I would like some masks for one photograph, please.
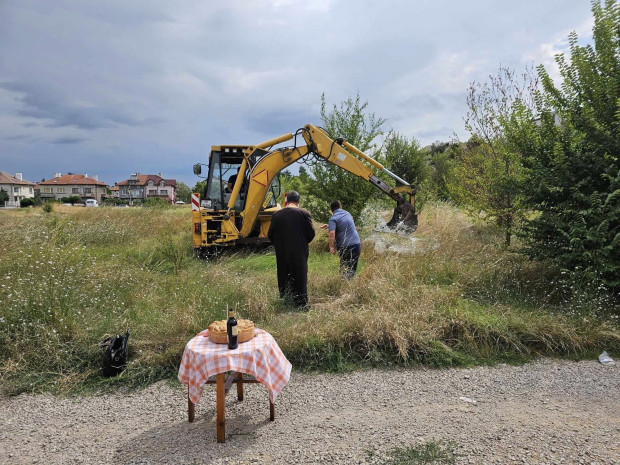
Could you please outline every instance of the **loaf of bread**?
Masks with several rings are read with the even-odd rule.
[[[227,320],[219,320],[210,324],[208,328],[209,333],[208,334],[209,340],[215,343],[223,344],[227,344]],[[238,342],[241,343],[245,342],[251,339],[255,336],[255,329],[253,321],[249,320],[239,319],[237,321],[238,337]]]

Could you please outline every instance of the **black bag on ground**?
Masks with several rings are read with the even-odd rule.
[[[101,341],[99,345],[103,353],[103,376],[108,377],[115,376],[122,372],[126,367],[128,355],[128,340],[130,332],[127,330],[125,335],[120,335],[112,336]]]

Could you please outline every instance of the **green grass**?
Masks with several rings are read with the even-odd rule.
[[[452,465],[456,462],[456,457],[453,451],[456,445],[451,441],[431,441],[420,445],[402,448],[395,448],[389,451],[380,458],[376,451],[372,449],[367,452],[368,460],[372,463],[378,465]]]
[[[191,246],[189,208],[80,209],[58,206],[46,214],[40,207],[0,212],[0,389],[7,394],[38,391],[66,392],[140,386],[162,379],[175,379],[185,343],[216,319],[224,319],[226,308],[235,308],[240,316],[271,332],[296,369],[341,371],[380,366],[418,366],[447,367],[506,362],[522,362],[542,355],[574,358],[589,357],[606,349],[614,357],[619,353],[618,302],[590,283],[581,283],[546,265],[534,263],[497,245],[503,240],[493,229],[473,225],[456,209],[442,205],[426,208],[414,238],[377,233],[371,227],[359,228],[363,239],[362,256],[355,279],[343,282],[338,275],[338,258],[328,253],[326,233],[320,230],[310,248],[309,271],[310,313],[299,312],[279,300],[273,250],[234,250],[213,261],[195,260]],[[122,333],[130,328],[130,362],[124,374],[110,380],[100,377],[101,354],[97,344],[106,336]],[[379,247],[381,241],[391,241],[389,247]],[[409,248],[411,253],[394,253]]]

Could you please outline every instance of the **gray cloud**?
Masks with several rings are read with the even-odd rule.
[[[51,141],[51,143],[56,144],[74,144],[79,143],[88,139],[83,138],[75,137],[74,137],[61,137]]]
[[[122,105],[113,106],[102,103],[98,105],[80,105],[68,103],[68,98],[38,83],[16,82],[2,82],[0,87],[22,95],[16,98],[25,106],[17,112],[20,116],[38,119],[52,120],[47,127],[65,127],[70,126],[82,129],[92,130],[102,128],[109,128],[117,125],[136,126],[161,122],[161,118],[147,117],[141,120],[130,115],[128,110]]]
[[[11,141],[18,141],[30,139],[30,136],[22,134],[18,135],[14,135],[8,136],[3,137],[4,140]]]
[[[305,124],[313,122],[317,116],[312,112],[310,108],[300,108],[298,109],[274,109],[266,111],[262,111],[259,109],[254,109],[251,113],[246,116],[246,125],[251,129],[258,133],[267,135],[272,134],[266,138],[273,138],[288,133],[293,133]],[[262,141],[254,141],[257,143]]]
[[[0,154],[13,154],[2,162],[5,169],[37,180],[58,171],[105,173],[107,183],[125,179],[131,171],[178,174],[189,185],[195,184],[190,165],[206,158],[210,145],[225,143],[253,144],[291,131],[306,123],[320,124],[320,96],[324,91],[329,106],[359,94],[373,113],[388,120],[385,130],[394,129],[425,144],[463,130],[464,97],[468,82],[485,80],[501,64],[518,67],[540,55],[545,61],[572,29],[581,28],[591,15],[588,2],[524,0],[510,3],[487,0],[428,2],[396,0],[386,3],[348,0],[230,1],[224,2],[148,0],[85,2],[77,0],[0,0],[0,97]]]

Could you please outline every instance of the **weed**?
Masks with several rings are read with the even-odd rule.
[[[383,465],[421,465],[425,464],[432,465],[438,465],[442,464],[449,465],[454,464],[456,459],[453,450],[455,445],[451,442],[440,442],[432,441],[421,445],[407,448],[396,448],[390,452],[390,458]]]

